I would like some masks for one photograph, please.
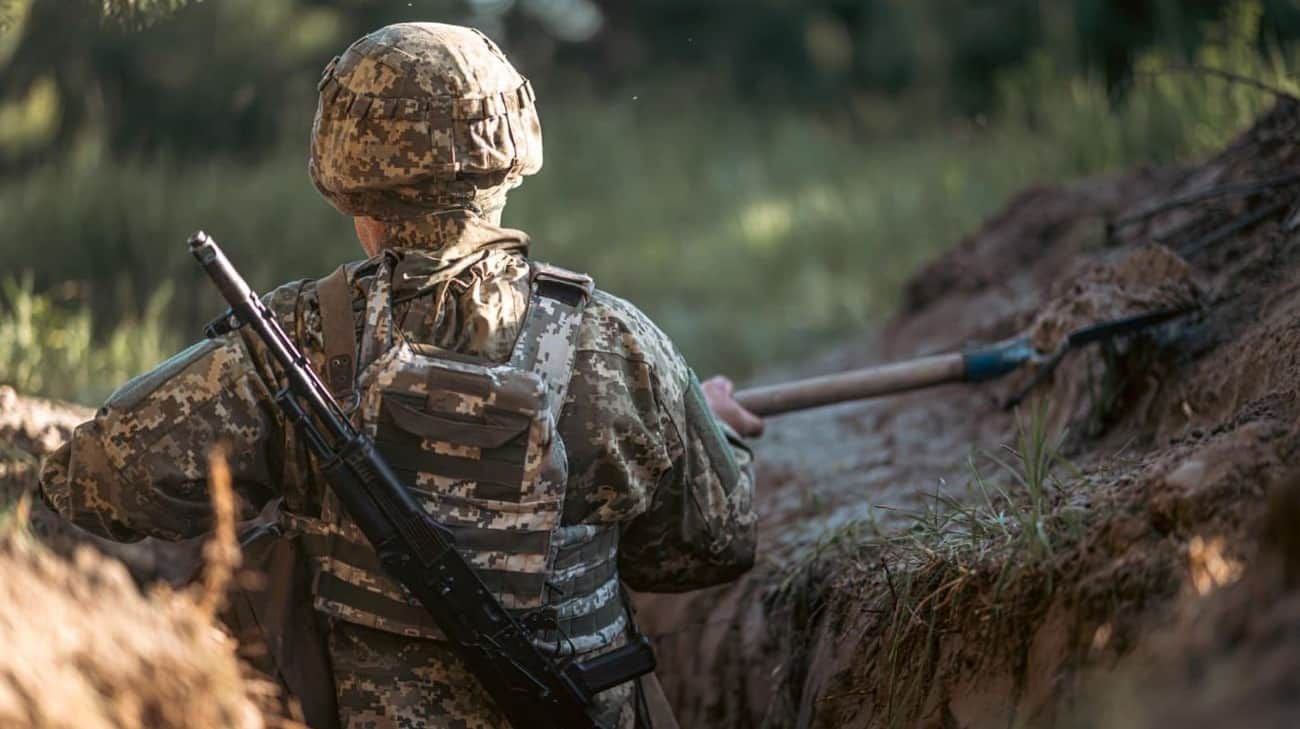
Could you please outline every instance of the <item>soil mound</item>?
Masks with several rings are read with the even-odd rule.
[[[1068,356],[1016,415],[1001,406],[1030,383],[1030,372],[981,388],[951,387],[775,419],[759,445],[760,565],[738,584],[681,596],[639,596],[642,617],[660,652],[660,673],[683,726],[749,727],[1292,726],[1299,722],[1293,666],[1300,662],[1294,537],[1259,538],[1285,512],[1293,525],[1297,498],[1283,499],[1300,444],[1300,244],[1300,105],[1287,99],[1209,161],[1029,190],[914,279],[899,315],[878,334],[874,353],[847,351],[823,360],[837,367],[859,366],[1029,333],[1047,351],[1074,327],[1151,310],[1196,305],[1195,313],[1162,327]]]
[[[1221,554],[1229,547],[1222,540],[1194,542],[1189,552],[1196,598],[1189,597],[1178,604],[1173,617],[1112,671],[1090,677],[1083,697],[1067,723],[1071,726],[1216,728],[1229,726],[1283,728],[1295,726],[1300,712],[1300,678],[1294,669],[1300,650],[1300,549],[1295,524],[1300,515],[1300,477],[1292,475],[1277,488],[1261,525],[1263,539],[1247,573],[1240,575],[1241,564]]]
[[[274,685],[256,678],[236,656],[236,645],[214,618],[239,555],[234,542],[227,476],[226,501],[217,504],[224,530],[211,544],[172,545],[150,540],[128,546],[100,540],[59,520],[32,497],[41,458],[57,449],[90,412],[84,408],[20,396],[12,388],[0,387],[0,479],[5,517],[0,527],[0,704],[0,727],[39,729],[162,729],[186,727],[257,729],[268,725],[295,726],[277,717],[292,712]],[[174,590],[164,579],[187,580],[199,566],[201,554],[209,556],[201,589]],[[154,585],[145,593],[139,584]]]
[[[10,529],[0,540],[0,646],[0,727],[47,729],[162,729],[188,727],[260,729],[271,692],[261,684],[246,680],[234,655],[232,641],[214,625],[210,611],[202,609],[189,594],[160,589],[142,596],[122,565],[83,545],[70,563]]]
[[[1154,244],[1141,248],[1115,263],[1104,262],[1090,266],[1063,283],[1045,302],[1030,329],[1030,340],[1040,352],[1054,352],[1071,332],[1098,322],[1111,321],[1152,312],[1192,309],[1198,304],[1201,294],[1188,263],[1165,246]]]

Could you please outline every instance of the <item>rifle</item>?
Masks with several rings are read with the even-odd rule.
[[[1090,344],[1158,325],[1190,312],[1190,308],[1174,308],[1100,323],[1074,330],[1055,351],[1045,354],[1039,352],[1027,337],[1020,337],[978,349],[926,356],[910,360],[738,391],[734,397],[739,404],[759,416],[770,416],[844,402],[958,382],[977,383],[999,378],[1028,364],[1037,364],[1039,368],[1027,386],[1005,404],[1012,408],[1025,397],[1031,389],[1046,378],[1068,352]]]
[[[488,589],[454,545],[454,535],[421,507],[365,434],[355,428],[277,320],[209,236],[200,231],[189,239],[189,248],[231,307],[230,318],[246,328],[262,343],[282,373],[285,383],[275,394],[275,401],[319,460],[327,483],[375,550],[385,571],[401,584],[422,604],[448,639],[454,651],[488,692],[513,726],[558,729],[604,729],[594,715],[593,695],[654,670],[654,656],[647,637],[637,634],[624,646],[589,661],[561,664],[541,652],[533,643],[531,635]]]

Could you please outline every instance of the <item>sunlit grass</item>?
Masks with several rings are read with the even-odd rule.
[[[548,152],[544,171],[515,192],[504,222],[531,232],[536,257],[592,273],[600,286],[635,301],[668,331],[698,370],[743,376],[772,363],[863,336],[893,311],[902,285],[920,264],[959,240],[1019,189],[1032,184],[1210,154],[1273,102],[1269,93],[1201,73],[1167,72],[1168,60],[1155,56],[1139,62],[1141,73],[1123,104],[1115,105],[1095,79],[1063,77],[1041,58],[1003,80],[1001,112],[978,122],[930,124],[887,138],[861,136],[803,117],[712,102],[683,107],[657,106],[651,96],[607,104],[541,105]],[[110,160],[90,147],[71,149],[61,162],[0,184],[0,210],[6,211],[0,270],[33,272],[36,292],[74,283],[94,316],[95,343],[124,321],[142,321],[180,341],[192,339],[220,305],[182,245],[194,228],[210,230],[258,289],[300,277],[323,276],[342,260],[361,256],[347,221],[318,198],[306,176],[306,120],[301,135],[286,139],[280,151],[261,159],[204,161],[168,158]],[[1260,53],[1244,42],[1225,40],[1202,48],[1198,61],[1289,89],[1292,55]],[[167,283],[175,292],[168,306],[147,314],[151,293]],[[1252,37],[1248,7],[1224,39]]]
[[[84,304],[75,306],[59,303],[52,296],[34,293],[30,276],[20,280],[9,278],[0,283],[4,306],[0,313],[0,382],[13,385],[21,392],[84,402],[96,402],[106,397],[114,386],[162,361],[174,351],[179,341],[163,324],[165,310],[171,297],[169,285],[162,285],[146,303],[142,319],[123,321],[98,342],[92,335],[92,314]]]

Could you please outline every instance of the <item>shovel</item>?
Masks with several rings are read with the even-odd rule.
[[[1157,311],[1095,324],[1071,332],[1054,352],[1040,353],[1026,336],[971,350],[927,356],[905,361],[738,391],[734,397],[740,405],[760,416],[769,416],[953,383],[977,383],[997,379],[1026,365],[1035,364],[1040,367],[1025,390],[1007,404],[1013,406],[1057,366],[1066,353],[1094,343],[1159,325],[1188,313],[1190,307]]]

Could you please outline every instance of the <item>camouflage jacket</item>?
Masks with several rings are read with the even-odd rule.
[[[569,453],[570,475],[563,524],[621,524],[619,571],[629,586],[640,591],[684,591],[731,580],[751,566],[756,548],[750,452],[740,440],[708,412],[693,373],[665,335],[632,304],[598,290],[584,312],[575,370],[558,427]],[[41,482],[44,499],[65,518],[94,533],[123,542],[143,538],[184,539],[205,533],[212,523],[206,480],[206,455],[213,442],[225,439],[232,447],[231,466],[243,517],[252,518],[272,499],[282,498],[290,512],[319,514],[324,486],[316,467],[272,401],[268,384],[276,379],[260,346],[237,331],[194,345],[119,389],[44,465]],[[524,234],[484,224],[437,250],[408,250],[394,277],[395,317],[406,337],[473,355],[504,359],[517,334],[527,303],[527,240]],[[315,281],[302,281],[279,287],[265,299],[320,372],[324,361]],[[367,287],[374,260],[351,265],[358,298]]]

